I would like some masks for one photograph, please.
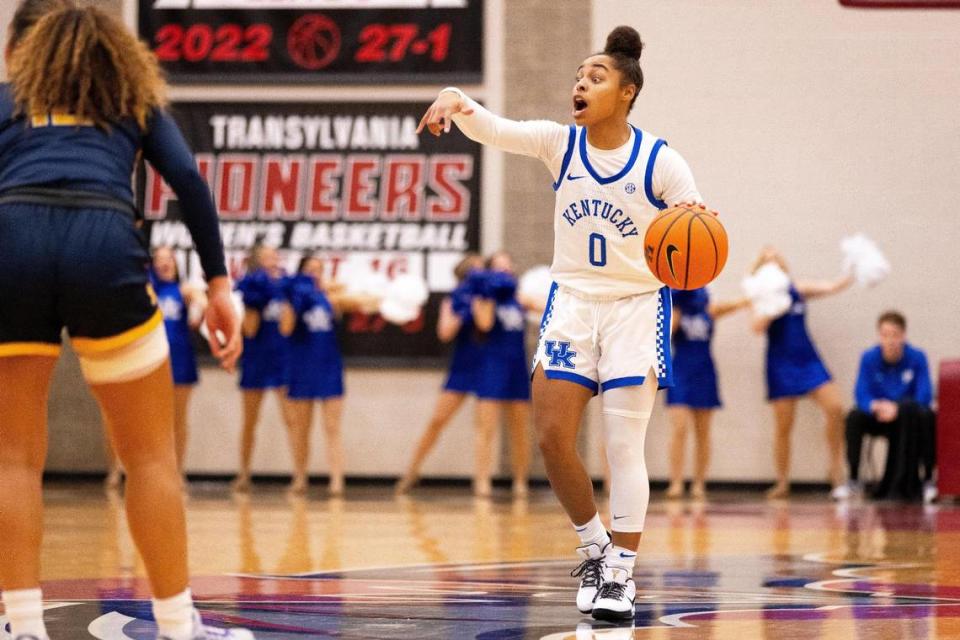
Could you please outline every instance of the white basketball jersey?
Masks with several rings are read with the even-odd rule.
[[[659,211],[668,206],[653,193],[653,170],[657,155],[665,142],[650,133],[633,127],[631,140],[618,150],[606,151],[589,148],[585,128],[571,126],[568,143],[557,182],[553,185],[556,193],[554,261],[551,270],[554,280],[589,299],[616,299],[651,292],[665,286],[651,274],[644,257],[644,235],[649,224]]]

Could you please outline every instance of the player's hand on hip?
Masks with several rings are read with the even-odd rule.
[[[236,315],[231,297],[229,279],[225,276],[220,276],[212,279],[209,283],[208,298],[208,306],[205,318],[208,331],[208,341],[213,355],[219,360],[222,367],[229,372],[233,372],[237,361],[242,352],[242,343],[240,331],[240,322]]]
[[[442,133],[449,133],[453,115],[459,113],[470,116],[474,111],[465,102],[460,94],[444,90],[427,110],[421,120],[417,129],[418,135],[426,127],[433,135],[438,136]]]

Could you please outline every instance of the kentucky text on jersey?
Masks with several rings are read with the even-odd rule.
[[[570,226],[574,226],[580,219],[589,217],[598,218],[609,221],[624,238],[639,235],[638,229],[631,218],[625,214],[622,209],[616,208],[613,204],[597,199],[584,199],[570,203],[562,212],[562,216]]]

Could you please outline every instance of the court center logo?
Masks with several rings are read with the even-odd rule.
[[[320,70],[331,64],[338,56],[341,46],[341,31],[335,22],[323,14],[314,13],[305,15],[296,20],[290,28],[287,39],[287,46],[288,52],[293,62],[304,69],[313,70]]]

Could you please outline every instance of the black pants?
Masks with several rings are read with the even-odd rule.
[[[882,480],[874,493],[874,497],[889,497],[907,499],[914,499],[922,495],[923,481],[932,480],[936,460],[935,421],[933,412],[926,407],[913,402],[899,403],[898,419],[888,423],[881,423],[871,414],[855,409],[847,415],[846,425],[847,456],[851,480],[858,480],[863,435],[886,437],[889,443],[888,453]],[[920,475],[921,463],[923,467],[922,482]]]

